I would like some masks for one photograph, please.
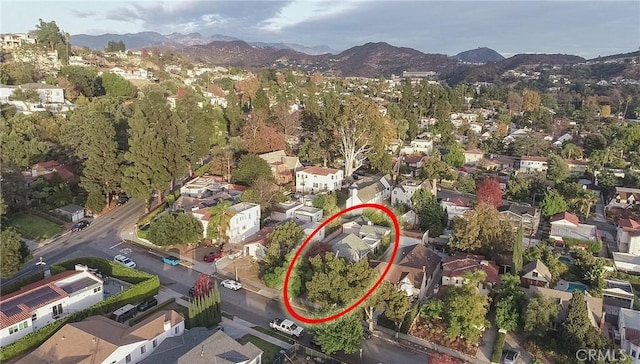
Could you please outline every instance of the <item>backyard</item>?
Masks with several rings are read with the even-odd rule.
[[[19,214],[9,218],[8,225],[9,227],[13,227],[25,238],[35,240],[42,240],[50,238],[60,233],[64,230],[62,226],[41,217],[31,214]]]
[[[278,356],[281,350],[285,350],[280,347],[255,336],[248,334],[238,340],[238,342],[244,345],[245,343],[250,342],[256,346],[264,352],[262,359],[262,363],[272,363]]]

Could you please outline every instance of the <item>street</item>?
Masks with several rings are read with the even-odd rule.
[[[143,247],[123,242],[120,233],[124,226],[134,224],[144,211],[142,201],[133,200],[95,219],[91,225],[82,231],[70,233],[47,245],[39,248],[33,254],[34,258],[25,264],[21,271],[9,279],[1,280],[0,284],[10,283],[43,268],[35,264],[41,259],[49,266],[58,262],[77,257],[99,257],[111,260],[115,255],[123,253],[135,261],[139,270],[158,275],[162,286],[186,295],[201,273],[183,266],[170,266],[163,263],[159,257],[151,254]],[[280,301],[274,300],[245,289],[234,291],[220,287],[223,311],[265,328],[273,318],[287,316],[285,307]],[[342,360],[354,363],[427,363],[428,355],[400,348],[394,344],[378,338],[374,338],[363,343],[362,361],[359,353],[348,355],[338,355]],[[308,345],[311,337],[306,334],[300,342]]]

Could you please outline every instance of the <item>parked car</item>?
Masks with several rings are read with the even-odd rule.
[[[86,220],[80,220],[73,225],[72,230],[72,231],[77,232],[75,231],[80,231],[89,226],[90,224],[90,222]]]
[[[211,252],[204,256],[204,262],[205,262],[209,263],[214,262],[222,258],[223,256],[223,251],[220,251],[216,252]]]
[[[242,288],[241,282],[240,284],[239,282],[232,280],[225,280],[221,282],[221,285],[226,288],[231,289],[236,291]]]
[[[166,264],[174,266],[178,265],[180,263],[180,259],[174,256],[167,255],[167,256],[162,257],[162,261]]]
[[[119,254],[114,257],[114,262],[118,263],[130,268],[134,268],[136,267],[136,263],[134,261],[127,257]]]
[[[503,364],[516,364],[520,354],[519,351],[518,351],[510,349],[505,351],[504,360],[503,359]]]
[[[194,297],[195,291],[195,287],[192,287],[190,288],[188,293],[189,297]]]
[[[130,197],[126,195],[121,195],[118,197],[118,201],[116,205],[119,206],[123,205],[129,201],[130,199]]]
[[[366,340],[368,340],[372,338],[373,337],[372,333],[368,328],[364,328],[363,333],[363,338]]]
[[[146,300],[139,304],[138,303],[137,309],[139,312],[143,312],[153,307],[158,305],[158,303],[157,299],[152,297]]]

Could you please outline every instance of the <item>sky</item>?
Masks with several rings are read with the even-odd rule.
[[[54,20],[63,31],[72,34],[133,33],[143,31],[154,31],[162,34],[198,32],[206,36],[218,34],[234,37],[247,41],[298,43],[309,46],[325,45],[339,51],[369,42],[386,42],[393,45],[414,48],[426,53],[441,53],[450,55],[480,47],[489,47],[507,57],[519,53],[553,53],[574,54],[587,58],[634,51],[640,48],[640,1],[594,0],[590,1],[522,0],[496,1],[406,1],[336,0],[242,1],[151,1],[145,0],[125,2],[93,0],[86,1],[26,0],[3,0],[0,4],[0,29],[1,33],[22,32],[34,29],[40,17],[46,21]]]

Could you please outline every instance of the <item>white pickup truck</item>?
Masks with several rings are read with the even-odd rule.
[[[270,327],[274,330],[282,332],[288,335],[297,337],[298,338],[302,337],[304,329],[296,324],[290,320],[286,319],[275,319],[269,323]]]

